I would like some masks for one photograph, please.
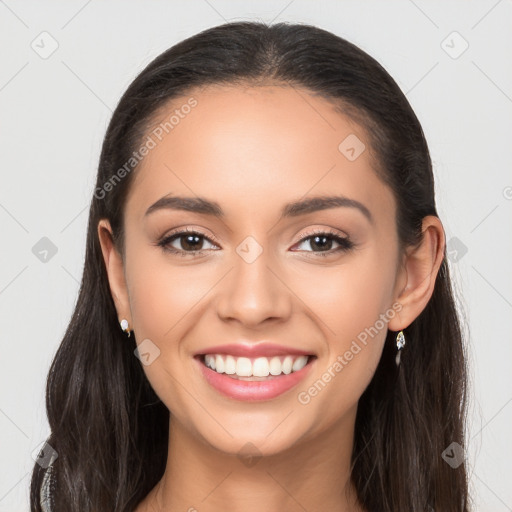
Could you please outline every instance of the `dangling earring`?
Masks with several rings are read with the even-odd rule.
[[[402,330],[397,334],[396,340],[397,352],[395,360],[397,367],[400,365],[400,360],[401,352],[406,343],[405,338],[405,337]]]
[[[131,331],[130,331],[128,322],[126,319],[122,319],[120,323],[120,325],[122,329],[127,335],[127,337],[130,337],[131,335]]]

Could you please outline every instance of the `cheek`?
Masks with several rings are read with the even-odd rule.
[[[150,338],[160,345],[169,346],[169,340],[176,339],[178,334],[183,327],[180,323],[188,315],[194,315],[197,308],[202,300],[215,283],[215,277],[208,265],[202,266],[179,266],[171,264],[169,257],[162,252],[160,248],[139,249],[135,248],[131,252],[132,257],[127,264],[127,278],[129,289],[131,310],[134,325],[138,332],[139,337]]]
[[[355,255],[346,264],[322,273],[316,272],[313,284],[309,279],[303,279],[297,293],[313,312],[325,335],[327,356],[318,360],[320,379],[312,383],[314,388],[302,389],[305,393],[303,404],[317,395],[324,398],[315,399],[317,406],[325,408],[325,414],[330,417],[348,409],[356,403],[371,380],[379,362],[386,337],[388,321],[394,316],[395,312],[390,306],[394,273],[392,255],[379,254],[369,251]],[[336,396],[335,407],[331,399]]]
[[[379,318],[389,306],[389,301],[392,291],[393,275],[391,262],[388,266],[384,258],[368,252],[354,255],[343,264],[336,267],[313,269],[309,277],[303,273],[293,286],[293,290],[311,312],[316,323],[321,326],[329,343],[331,351],[345,351],[346,344],[366,330],[375,327],[385,335],[387,328]]]
[[[194,328],[196,321],[203,313],[203,303],[219,278],[209,265],[181,266],[171,264],[168,258],[160,249],[139,247],[134,243],[130,250],[130,257],[126,264],[126,271],[132,320],[136,338],[139,345],[150,340],[157,348],[158,355],[151,364],[143,366],[144,370],[152,387],[169,409],[176,410],[184,410],[186,404],[181,399],[182,383],[187,382],[194,362],[189,353],[181,353],[186,348],[180,341],[186,338],[188,331]]]

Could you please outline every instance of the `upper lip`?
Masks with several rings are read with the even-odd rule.
[[[311,352],[273,343],[264,342],[256,343],[242,343],[225,344],[208,347],[195,353],[196,356],[208,354],[219,354],[232,355],[238,357],[245,357],[249,358],[262,357],[268,357],[284,355],[313,355]]]

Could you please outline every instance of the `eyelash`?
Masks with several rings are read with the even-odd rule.
[[[321,257],[326,257],[341,251],[347,252],[353,249],[356,245],[347,237],[342,237],[333,231],[325,230],[317,230],[303,234],[303,237],[299,240],[298,244],[302,243],[317,236],[324,236],[339,244],[338,248],[325,251],[305,251],[311,252]],[[211,243],[218,244],[214,237],[209,237],[197,231],[186,228],[187,229],[169,234],[158,241],[156,245],[162,248],[163,252],[168,252],[185,257],[190,255],[195,258],[202,255],[208,250],[186,251],[173,248],[168,244],[186,234],[196,235],[207,240]]]

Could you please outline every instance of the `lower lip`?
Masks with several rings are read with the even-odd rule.
[[[307,376],[316,358],[312,358],[301,370],[285,375],[281,374],[270,379],[261,381],[252,381],[238,380],[225,374],[221,374],[207,367],[199,358],[195,358],[200,367],[202,373],[209,384],[222,394],[230,398],[238,400],[249,401],[268,400],[276,397],[291,389]]]

